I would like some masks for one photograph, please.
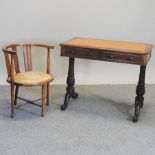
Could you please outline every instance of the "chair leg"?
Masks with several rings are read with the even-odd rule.
[[[46,105],[49,106],[49,82],[47,85],[47,96]]]
[[[18,84],[17,86],[16,84],[15,95],[14,105],[17,105],[17,99],[19,88]]]
[[[44,117],[45,115],[45,106],[46,108],[45,103],[45,86],[47,85],[42,85],[42,109],[41,116]]]
[[[15,117],[14,108],[14,85],[15,84],[11,83],[11,118],[14,118]]]

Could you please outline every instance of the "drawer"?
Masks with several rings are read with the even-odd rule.
[[[80,55],[85,58],[89,58],[92,59],[90,58],[95,59],[99,59],[100,57],[100,52],[96,51],[92,50],[94,49],[88,49],[80,48],[78,49],[77,49]]]
[[[146,62],[146,56],[141,55],[137,54],[128,53],[124,52],[117,52],[106,50],[97,49],[93,49],[78,47],[62,46],[61,49],[61,56],[64,56],[76,58],[92,59],[97,60],[109,61],[118,62],[126,63],[141,64],[145,64]]]
[[[69,47],[60,47],[62,48],[61,51],[61,55],[64,56],[72,57],[76,57],[77,53],[75,48]]]
[[[136,63],[138,63],[136,64],[141,63],[142,59],[141,56],[137,55],[134,54],[134,55],[126,53],[121,54],[123,53],[106,52],[101,52],[101,59],[106,60],[114,61],[123,62]]]
[[[73,57],[77,58],[75,57],[79,58],[83,58],[90,59],[88,58],[93,59],[99,59],[100,57],[100,53],[99,51],[95,51],[91,49],[86,48],[74,47],[62,47],[61,54],[63,56]]]

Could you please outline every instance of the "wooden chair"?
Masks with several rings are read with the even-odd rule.
[[[34,43],[21,43],[19,44],[12,44],[4,47],[3,50],[5,58],[6,66],[8,75],[7,80],[8,83],[10,83],[11,93],[11,118],[15,117],[14,109],[14,105],[18,104],[17,103],[17,99],[20,99],[25,101],[31,104],[37,105],[41,107],[41,116],[43,117],[45,114],[45,107],[49,105],[49,83],[53,81],[54,77],[50,74],[50,49],[54,49],[54,46],[46,44]],[[44,72],[40,72],[32,71],[32,57],[31,50],[32,52],[32,47],[43,48],[47,49],[47,68],[46,73]],[[33,101],[28,100],[20,97],[18,95],[19,86],[38,86],[39,84],[42,88],[41,99],[38,99],[42,101],[41,105],[38,104]],[[20,61],[19,56],[19,52],[23,52],[24,71],[22,73],[21,70]]]

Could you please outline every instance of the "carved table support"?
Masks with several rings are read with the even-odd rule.
[[[138,83],[136,91],[137,97],[136,95],[135,102],[135,114],[133,120],[133,122],[137,122],[138,120],[139,115],[140,111],[140,110],[143,106],[144,99],[143,95],[145,94],[145,74],[146,66],[144,65],[143,64],[140,68],[139,82]]]
[[[65,104],[61,105],[61,110],[63,111],[67,108],[69,100],[72,98],[74,98],[74,99],[78,97],[78,93],[75,92],[74,86],[75,82],[74,71],[74,58],[70,57],[69,60],[69,66],[68,73],[67,82],[66,80],[67,85],[65,97],[64,103]]]

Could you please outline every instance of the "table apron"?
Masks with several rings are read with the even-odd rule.
[[[108,50],[96,49],[83,48],[79,47],[61,46],[61,56],[71,57],[76,58],[90,59],[94,60],[109,61],[114,62],[127,63],[141,65],[146,65],[148,61],[148,55],[144,54],[139,54],[123,52],[112,51]]]

